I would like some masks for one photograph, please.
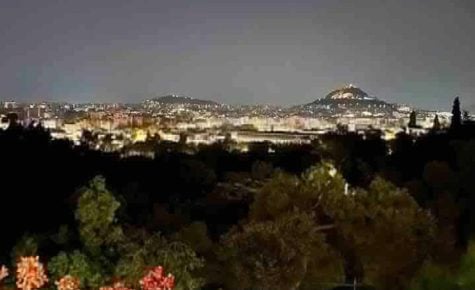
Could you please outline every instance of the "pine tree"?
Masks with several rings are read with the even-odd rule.
[[[435,117],[433,123],[433,130],[435,131],[439,131],[441,128],[441,126],[438,115],[435,115]]]
[[[462,115],[460,107],[460,102],[459,97],[456,97],[453,104],[452,114],[451,125],[451,129],[455,129],[460,127],[462,123],[462,118],[461,120]]]
[[[106,187],[106,182],[104,178],[100,176],[96,176],[90,181],[88,185],[79,190],[80,195],[75,215],[79,225],[79,235],[85,246],[92,253],[98,253],[103,246],[110,247],[118,244],[124,238],[121,226],[116,221],[116,212],[120,206],[120,203]]]
[[[415,111],[412,111],[410,115],[410,118],[408,126],[410,128],[416,128],[417,126],[417,115]]]

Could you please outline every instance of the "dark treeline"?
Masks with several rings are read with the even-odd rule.
[[[107,153],[91,150],[86,145],[74,147],[68,140],[52,140],[48,132],[40,126],[14,126],[0,133],[0,149],[3,153],[0,172],[2,197],[0,213],[2,220],[9,221],[3,228],[5,235],[0,242],[3,255],[9,250],[23,233],[54,232],[61,224],[74,222],[74,209],[76,205],[76,191],[96,175],[104,176],[110,189],[124,200],[123,218],[133,224],[145,225],[153,230],[170,230],[154,222],[154,204],[161,204],[173,211],[178,207],[189,205],[188,220],[204,220],[209,221],[210,228],[218,234],[223,227],[222,222],[227,221],[231,224],[237,223],[239,209],[237,205],[226,205],[214,208],[200,202],[213,192],[218,183],[237,179],[246,182],[252,179],[256,181],[269,177],[275,167],[294,173],[300,173],[319,161],[319,155],[313,146],[278,146],[275,153],[268,154],[269,143],[254,144],[248,154],[227,150],[226,145],[219,143],[194,149],[198,153],[189,155],[179,143],[164,142],[152,144],[157,158],[137,157],[121,158],[119,153]],[[230,211],[226,206],[231,206],[236,209]]]
[[[59,251],[79,249],[81,242],[77,232],[67,246],[53,241],[60,228],[75,229],[78,218],[75,214],[82,188],[97,176],[104,177],[107,187],[121,205],[116,214],[127,234],[134,237],[139,232],[160,233],[167,237],[185,235],[192,225],[198,222],[206,227],[209,243],[220,243],[225,235],[231,244],[241,245],[247,236],[232,236],[243,224],[266,223],[276,211],[268,209],[275,202],[259,200],[263,196],[277,197],[276,192],[290,190],[305,192],[303,188],[291,188],[294,176],[302,176],[302,182],[312,181],[311,175],[305,175],[309,168],[330,160],[352,188],[377,192],[378,184],[383,192],[390,187],[374,182],[380,178],[408,191],[419,207],[429,212],[433,216],[436,229],[424,255],[435,263],[454,268],[467,251],[475,231],[475,128],[472,122],[459,120],[448,130],[434,130],[428,134],[417,138],[403,132],[387,143],[376,130],[362,135],[345,132],[329,133],[307,145],[271,145],[267,143],[250,144],[248,152],[233,151],[230,141],[192,148],[184,142],[174,143],[151,139],[142,145],[155,152],[155,158],[137,157],[122,158],[119,153],[108,153],[90,150],[85,141],[81,147],[64,140],[52,140],[48,132],[39,126],[22,127],[14,126],[0,133],[1,168],[0,173],[1,188],[0,215],[2,223],[2,237],[0,241],[0,261],[8,261],[25,252],[25,239],[33,236],[35,252],[47,258],[54,257]],[[325,235],[324,240],[329,244],[342,244],[335,247],[343,259],[343,275],[347,282],[357,278],[364,281],[361,258],[355,257],[356,251],[349,251],[347,238],[343,243],[337,234]],[[222,261],[213,250],[193,249],[217,268]],[[216,272],[208,267],[210,273],[201,273],[210,289],[225,287],[224,282],[211,278]],[[410,280],[415,276],[423,261],[415,265],[396,272]],[[324,211],[316,214],[320,223],[335,222],[337,216]],[[391,281],[394,289],[404,289],[407,285],[397,279],[385,280]],[[283,289],[306,288],[298,283]],[[251,226],[243,233],[254,233]],[[378,244],[383,248],[389,244]],[[275,204],[283,201],[276,199]]]

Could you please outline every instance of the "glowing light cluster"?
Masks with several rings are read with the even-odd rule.
[[[56,285],[58,290],[79,290],[80,288],[80,283],[79,279],[70,275],[67,275],[55,282],[55,286]]]
[[[159,266],[150,271],[147,275],[140,280],[140,284],[143,290],[172,290],[175,285],[175,279],[173,275],[169,274],[165,277],[163,267]]]
[[[26,290],[30,290],[37,289],[41,287],[49,281],[45,273],[43,265],[39,261],[39,257],[37,256],[35,257],[21,257],[19,262],[17,264],[17,280],[16,284],[19,289]]]
[[[0,281],[1,281],[6,278],[9,274],[9,272],[7,268],[8,267],[6,267],[2,265],[0,268]]]

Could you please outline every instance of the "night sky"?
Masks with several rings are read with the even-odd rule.
[[[192,0],[188,1],[130,0],[0,0],[0,98],[33,101],[41,100],[133,102],[149,97],[173,93],[230,103],[262,103],[288,105],[305,103],[324,96],[331,90],[348,83],[356,84],[370,94],[391,102],[405,103],[421,107],[449,110],[454,96],[460,96],[466,107],[475,105],[475,0],[402,0],[398,1],[364,0],[341,1],[337,0],[289,1],[271,0]]]

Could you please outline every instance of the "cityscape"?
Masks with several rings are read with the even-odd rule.
[[[0,290],[475,290],[475,42],[475,0],[290,0],[0,0]]]
[[[173,95],[151,98],[135,104],[99,103],[70,104],[66,103],[29,103],[25,104],[9,101],[1,103],[2,120],[1,127],[6,130],[12,121],[25,126],[40,126],[48,130],[54,139],[67,139],[79,146],[84,140],[86,131],[90,137],[88,143],[92,148],[112,152],[123,151],[125,155],[136,154],[149,155],[153,152],[141,152],[138,146],[153,137],[156,141],[183,142],[195,145],[210,144],[226,140],[236,142],[235,148],[246,152],[251,142],[266,142],[278,144],[309,144],[324,134],[343,130],[364,135],[367,131],[378,131],[384,140],[393,140],[398,133],[405,132],[415,136],[427,133],[434,129],[434,121],[436,117],[440,130],[450,127],[451,111],[441,112],[412,108],[406,105],[390,103],[369,95],[359,88],[350,84],[344,87],[336,89],[311,103],[288,107],[265,105],[228,105],[209,100],[196,99],[187,96]],[[411,114],[415,114],[416,124],[410,124]],[[471,116],[467,111],[464,119],[471,120]]]

